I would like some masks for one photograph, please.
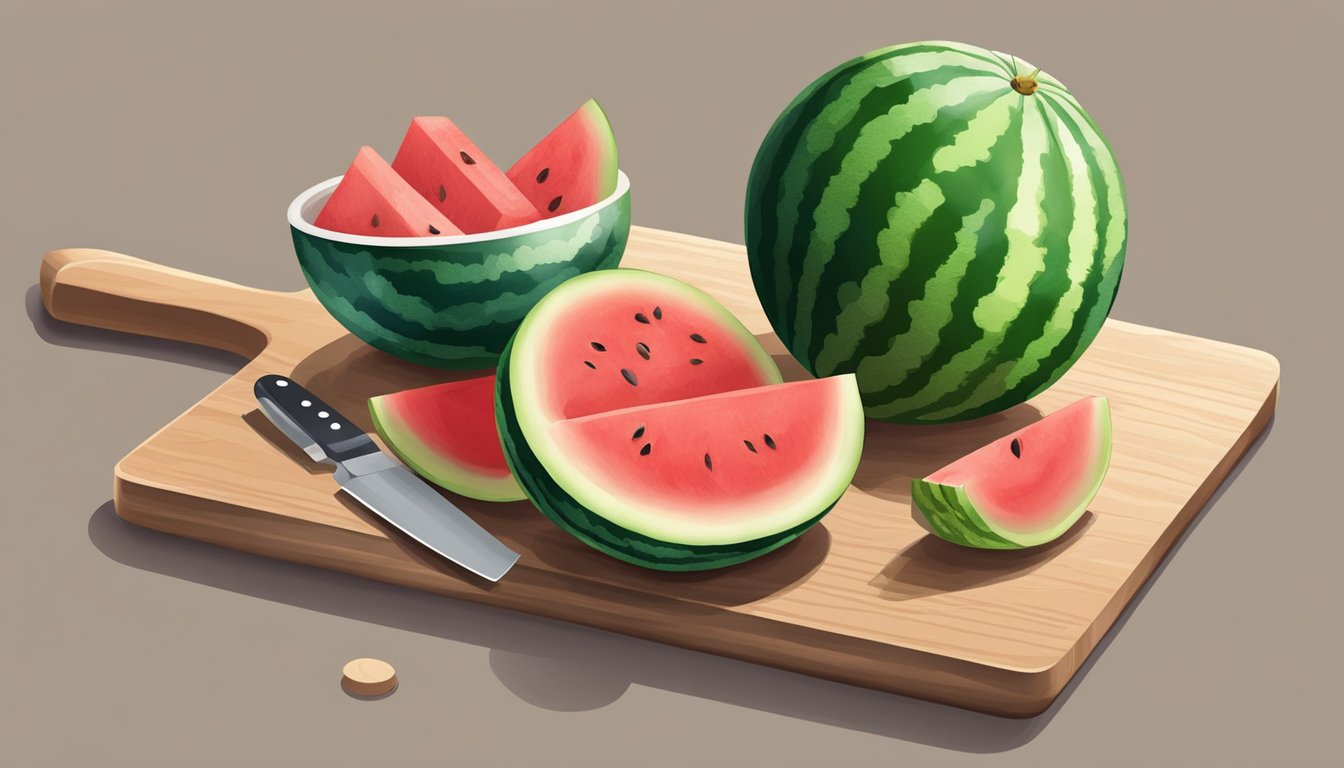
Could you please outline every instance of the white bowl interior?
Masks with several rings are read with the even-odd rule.
[[[617,188],[609,197],[593,205],[558,216],[515,227],[488,232],[465,235],[425,237],[377,237],[346,234],[320,228],[313,223],[342,178],[337,176],[313,186],[296,197],[288,209],[288,221],[292,227],[312,236],[345,243],[386,247],[417,247],[487,241],[547,230],[581,219],[596,210],[611,204],[629,191],[630,182],[625,173],[618,170]]]

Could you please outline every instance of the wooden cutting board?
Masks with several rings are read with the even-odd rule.
[[[331,319],[307,290],[287,294],[256,290],[102,251],[68,250],[47,254],[40,283],[46,308],[60,320],[209,345],[238,353],[252,360],[238,374],[131,452],[115,468],[115,502],[119,516],[139,525],[230,547],[837,680],[1009,716],[1036,715],[1054,699],[1272,416],[1277,391],[1279,363],[1264,352],[1111,320],[1079,363],[1049,391],[1009,412],[968,423],[916,428],[869,421],[863,460],[851,487],[823,524],[774,554],[728,570],[690,574],[649,572],[605,557],[563,534],[526,502],[499,505],[454,499],[485,527],[523,555],[503,581],[492,586],[436,559],[338,493],[327,468],[307,462],[257,411],[251,384],[263,373],[287,374],[370,430],[366,398],[455,376],[402,363],[357,341]],[[1115,446],[1109,475],[1086,516],[1060,541],[1027,552],[982,552],[960,549],[928,535],[910,516],[910,480],[1086,394],[1111,398]],[[788,379],[804,376],[772,334],[755,298],[741,246],[636,227],[623,264],[671,274],[704,288],[737,314],[771,349]]]

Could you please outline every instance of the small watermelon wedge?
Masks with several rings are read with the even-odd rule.
[[[463,232],[410,187],[374,149],[363,145],[314,222],[319,228],[348,234],[383,237],[424,237],[442,235],[459,235]]]
[[[489,501],[516,501],[526,497],[508,469],[495,425],[495,376],[489,375],[408,390],[370,398],[369,405],[376,431],[392,451],[422,477],[452,492],[474,499]]]
[[[1112,426],[1108,401],[1102,397],[1090,397],[1078,401],[1034,423],[985,446],[925,477],[912,482],[912,500],[936,536],[963,546],[986,549],[1019,549],[1049,543],[1065,533],[1082,515],[1098,491],[1109,466],[1112,447]]]
[[[595,100],[589,99],[511,167],[506,175],[545,219],[587,207],[607,198],[614,192],[617,182],[617,149],[613,132],[605,113]]]
[[[540,213],[482,150],[449,118],[440,116],[422,116],[413,119],[391,165],[414,189],[465,232],[471,234],[518,226],[541,218]]]

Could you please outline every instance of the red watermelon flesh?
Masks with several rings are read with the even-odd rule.
[[[541,369],[548,371],[550,380],[540,395],[539,408],[548,420],[573,419],[605,411],[696,397],[777,382],[778,372],[752,337],[725,328],[721,306],[683,298],[676,284],[669,281],[666,288],[658,284],[643,292],[607,290],[604,295],[591,297],[585,311],[562,313],[548,319],[547,344],[542,352]],[[589,280],[595,291],[623,288],[619,283]]]
[[[1085,398],[993,442],[913,483],[913,499],[936,534],[956,543],[983,548],[1016,548],[1043,544],[1063,534],[1081,516],[1098,491],[1109,464],[1112,444],[1110,410],[1105,397]]]
[[[550,429],[551,444],[566,456],[567,470],[583,477],[586,483],[627,499],[639,499],[639,525],[644,532],[672,531],[712,540],[732,535],[731,530],[783,528],[796,500],[816,492],[817,478],[836,474],[828,467],[849,461],[862,443],[862,416],[853,374],[822,379],[792,382],[607,412],[556,423]],[[773,514],[782,516],[779,526],[768,520]]]
[[[792,541],[827,514],[849,485],[861,454],[864,420],[854,376],[783,384],[774,361],[749,330],[723,306],[699,289],[666,276],[625,268],[579,275],[560,285],[533,307],[499,362],[496,410],[502,445],[514,476],[543,514],[584,543],[617,558],[649,568],[681,571],[722,567],[761,556]]]
[[[507,176],[543,217],[551,217],[590,206],[610,196],[616,188],[618,167],[616,143],[609,121],[602,109],[595,100],[590,99],[544,138],[509,169]]]
[[[440,116],[414,118],[391,165],[416,191],[467,233],[478,233],[522,225],[541,218],[539,212],[506,176],[465,133],[448,118]]]
[[[370,147],[364,146],[360,150],[314,222],[320,228],[348,234],[385,237],[419,237],[462,234],[461,230],[417,193]]]
[[[525,498],[509,471],[497,434],[494,401],[495,376],[487,376],[418,388],[371,398],[369,407],[378,434],[394,453],[425,479],[463,496],[490,501],[510,501]]]

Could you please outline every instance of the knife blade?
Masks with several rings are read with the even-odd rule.
[[[514,564],[520,556],[479,526],[465,513],[390,456],[380,450],[370,436],[295,381],[276,375],[266,375],[255,381],[254,392],[263,414],[286,436],[314,460],[335,465],[334,479],[345,493],[385,521],[434,552],[489,581],[498,581]]]

